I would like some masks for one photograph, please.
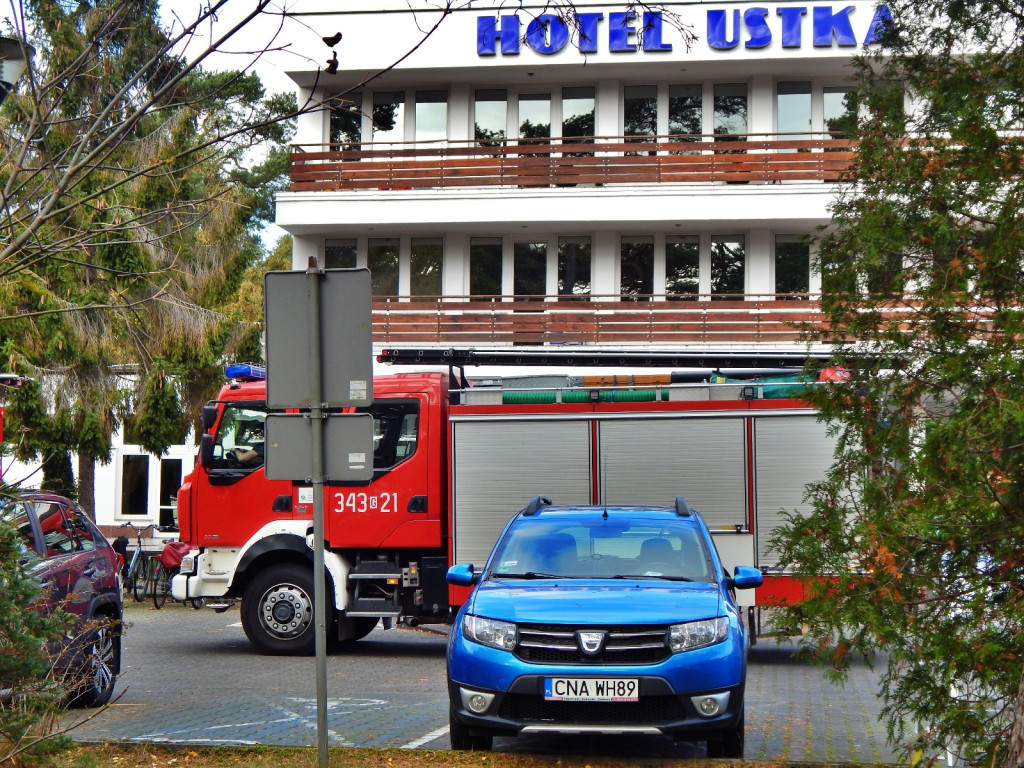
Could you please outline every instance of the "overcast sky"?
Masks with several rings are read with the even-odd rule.
[[[266,13],[248,24],[244,31],[233,37],[220,52],[210,57],[204,65],[209,69],[254,69],[260,76],[269,92],[294,92],[294,84],[285,73],[289,69],[310,69],[325,62],[331,53],[317,34],[301,21],[283,16],[284,12],[301,9],[304,0],[273,0]],[[229,0],[215,23],[205,25],[201,32],[202,38],[190,44],[187,54],[193,58],[209,44],[209,40],[227,30],[254,7],[252,0]],[[203,4],[196,0],[161,0],[161,13],[165,24],[180,30],[182,25],[195,21]]]

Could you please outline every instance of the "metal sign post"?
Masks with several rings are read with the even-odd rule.
[[[313,572],[318,764],[328,768],[326,629],[327,625],[327,597],[324,555],[325,529],[323,496],[325,480],[369,481],[372,477],[373,432],[370,414],[330,414],[330,409],[372,403],[372,350],[369,270],[321,270],[313,260],[306,272],[271,272],[265,276],[265,324],[267,343],[267,403],[269,409],[298,409],[304,413],[268,415],[266,427],[266,476],[270,479],[288,479],[311,483],[313,494]],[[329,415],[340,428],[329,432],[331,450],[325,454],[325,423]],[[310,454],[304,454],[300,444],[308,431]],[[303,301],[307,306],[306,321],[296,309]],[[325,328],[332,337],[324,350]],[[308,379],[301,374],[307,369]]]
[[[318,761],[320,768],[328,768],[327,721],[326,618],[326,587],[324,571],[323,462],[322,397],[320,278],[319,269],[312,267],[307,269],[310,319],[310,373],[311,471],[313,492],[314,588],[315,664],[317,711],[317,739]]]

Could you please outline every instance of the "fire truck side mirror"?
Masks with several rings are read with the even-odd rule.
[[[212,465],[214,456],[214,436],[208,433],[203,433],[201,437],[199,457],[201,466],[205,469],[209,469]]]
[[[204,431],[210,430],[216,422],[218,413],[218,410],[216,406],[207,405],[203,407],[201,414],[201,421]]]

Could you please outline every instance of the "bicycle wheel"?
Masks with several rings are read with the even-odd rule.
[[[143,601],[146,597],[146,557],[141,553],[134,558],[129,570],[128,581],[133,598],[137,602]]]
[[[155,608],[160,609],[166,601],[170,588],[170,577],[169,572],[165,569],[160,561],[154,558],[154,583],[153,600]]]
[[[204,605],[204,599],[200,597],[201,598],[190,598],[189,601],[193,609],[197,610],[201,609]]]

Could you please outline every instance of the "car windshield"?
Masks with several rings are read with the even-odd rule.
[[[644,520],[618,521],[596,517],[585,520],[522,518],[513,525],[499,545],[490,562],[490,576],[498,578],[628,578],[707,582],[711,580],[711,568],[707,550],[695,525],[686,521],[660,521]]]

